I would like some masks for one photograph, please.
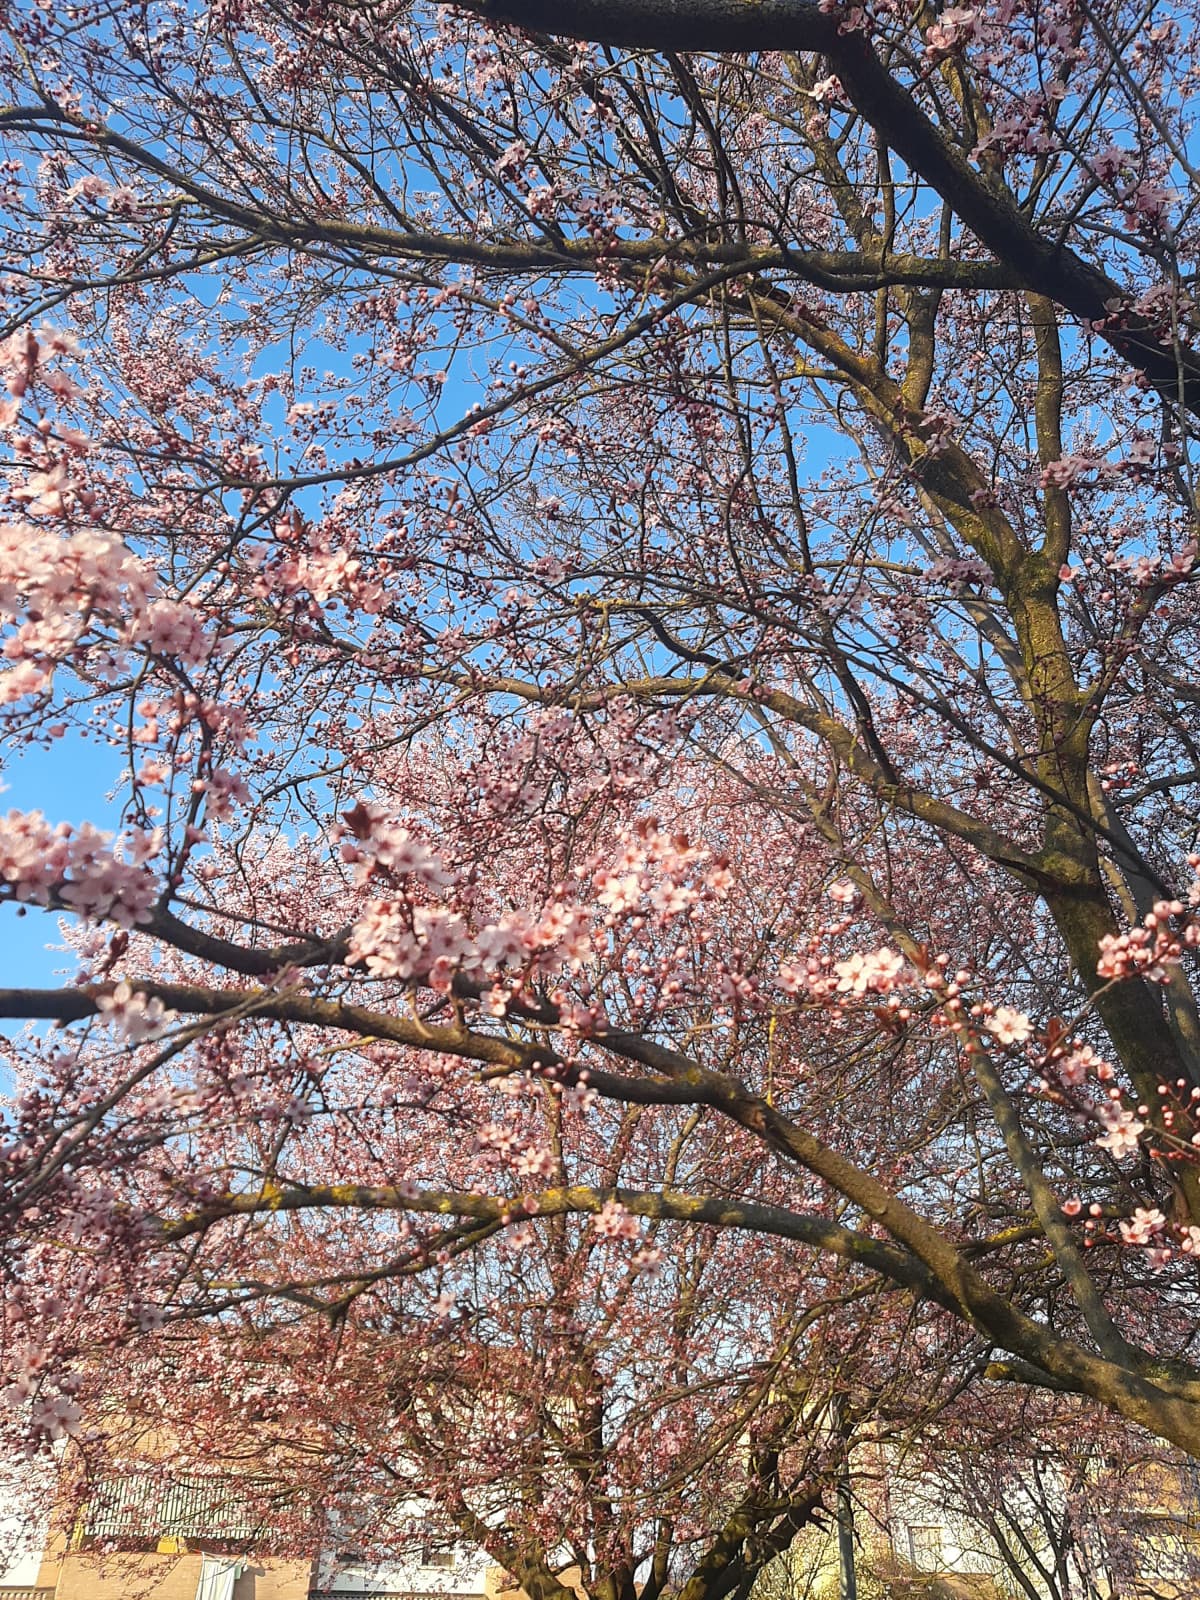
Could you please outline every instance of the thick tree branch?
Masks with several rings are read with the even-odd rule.
[[[955,1312],[960,1310],[916,1258],[865,1234],[818,1216],[747,1201],[692,1195],[671,1190],[599,1189],[583,1185],[545,1190],[517,1197],[433,1190],[417,1192],[396,1187],[347,1184],[273,1186],[255,1193],[229,1194],[181,1217],[161,1220],[161,1237],[170,1242],[192,1237],[227,1218],[268,1216],[280,1212],[337,1209],[380,1210],[513,1223],[532,1218],[597,1214],[613,1199],[634,1215],[657,1221],[677,1221],[724,1229],[740,1229],[787,1239],[821,1250],[876,1273],[921,1299],[930,1299]]]
[[[1053,301],[1083,322],[1096,327],[1108,344],[1170,400],[1180,399],[1191,412],[1200,411],[1200,355],[1164,342],[1162,326],[1120,309],[1128,298],[1122,286],[1057,239],[1043,237],[1005,187],[979,173],[880,60],[867,34],[859,29],[840,31],[841,18],[809,3],[742,3],[732,0],[583,0],[559,6],[539,0],[455,0],[456,7],[520,28],[621,47],[654,50],[730,52],[772,51],[817,52],[828,57],[856,111],[909,166],[940,195],[994,257],[1022,278],[1022,286]]]

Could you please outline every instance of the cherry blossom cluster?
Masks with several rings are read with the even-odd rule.
[[[58,533],[30,523],[0,524],[0,623],[13,629],[3,643],[3,657],[10,665],[0,673],[0,705],[49,691],[57,666],[70,658],[86,635],[105,623],[114,627],[107,641],[99,641],[95,663],[109,675],[118,671],[124,651],[140,645],[155,655],[179,661],[190,669],[207,661],[214,643],[202,614],[186,601],[156,596],[157,578],[153,568],[110,534],[87,528]],[[49,514],[65,516],[67,508],[59,506]],[[39,508],[50,510],[43,492]],[[40,479],[36,473],[27,481],[34,486]]]
[[[869,995],[892,996],[898,988],[911,983],[915,976],[899,952],[886,945],[872,950],[855,952],[844,959],[836,959],[826,952],[813,951],[802,965],[784,963],[780,966],[777,981],[780,988],[787,994],[805,994],[818,1001],[833,997],[862,998]]]
[[[609,925],[623,914],[640,912],[667,921],[695,908],[705,897],[723,897],[731,889],[734,880],[724,859],[711,860],[710,849],[682,834],[671,833],[650,822],[637,825],[614,856],[595,864],[590,877],[598,904],[607,910]]]
[[[119,622],[132,635],[145,629],[152,634],[161,624],[150,620],[148,612],[155,581],[153,570],[111,535],[89,530],[73,531],[64,535],[27,523],[0,524],[0,624],[17,625],[4,642],[3,655],[11,665],[0,676],[0,703],[47,689],[57,663],[69,656],[85,632],[99,619]]]
[[[641,1224],[619,1201],[611,1198],[604,1202],[600,1210],[592,1219],[591,1232],[601,1241],[612,1243],[638,1242],[643,1239]],[[660,1247],[645,1240],[632,1254],[629,1259],[632,1270],[649,1278],[657,1276],[664,1264],[664,1254]]]
[[[360,963],[374,976],[420,981],[439,992],[447,991],[456,972],[479,978],[497,974],[509,966],[548,971],[583,960],[591,950],[590,919],[582,908],[554,906],[541,919],[518,911],[473,930],[462,915],[446,908],[415,905],[406,898],[372,901],[351,931],[348,954],[349,961]]]
[[[938,20],[926,29],[926,45],[929,56],[934,59],[940,59],[958,50],[981,33],[981,13],[974,8],[950,7],[940,13]]]
[[[1151,1270],[1157,1272],[1179,1259],[1194,1261],[1200,1260],[1200,1227],[1170,1220],[1158,1205],[1136,1205],[1129,1217],[1118,1219],[1114,1238],[1137,1252]],[[1082,1217],[1085,1239],[1090,1245],[1105,1236],[1104,1207],[1095,1202],[1086,1208],[1080,1199],[1073,1197],[1063,1202],[1063,1213],[1072,1219]]]
[[[0,1392],[0,1401],[14,1410],[24,1413],[30,1440],[56,1442],[77,1432],[82,1412],[73,1392],[78,1382],[69,1374],[56,1373],[48,1369],[45,1350],[37,1345],[17,1352],[9,1367],[12,1379]]]
[[[1041,1070],[1037,1091],[1070,1108],[1073,1114],[1100,1127],[1094,1143],[1120,1161],[1138,1152],[1151,1131],[1156,1143],[1175,1159],[1195,1160],[1200,1137],[1197,1107],[1200,1090],[1172,1109],[1167,1086],[1160,1089],[1159,1127],[1151,1130],[1151,1107],[1133,1102],[1115,1082],[1116,1070],[1084,1038],[1066,1037],[1053,1025],[1041,1036],[1027,1012],[981,1000],[968,1011],[998,1045],[1023,1047],[1027,1058]],[[1185,947],[1200,947],[1200,925],[1190,918],[1177,936],[1170,925],[1200,903],[1200,877],[1189,886],[1186,903],[1178,899],[1157,901],[1140,926],[1101,938],[1096,972],[1103,981],[1116,982],[1137,977],[1160,983],[1168,982],[1168,965],[1179,960]],[[959,1034],[968,1026],[959,992],[969,973],[958,973],[954,984],[946,987],[934,964],[925,976],[946,1001],[944,1022]],[[1200,866],[1200,855],[1190,854],[1186,859],[1194,874]],[[1092,1084],[1100,1088],[1099,1096],[1086,1092]]]
[[[1037,1084],[1038,1092],[1069,1109],[1073,1115],[1102,1129],[1094,1143],[1118,1160],[1126,1159],[1148,1145],[1167,1160],[1200,1160],[1200,1090],[1190,1090],[1182,1078],[1175,1086],[1160,1085],[1156,1125],[1151,1125],[1151,1106],[1131,1100],[1117,1083],[1117,1072],[1111,1062],[1099,1055],[1091,1044],[1079,1037],[1051,1033],[1041,1043],[1045,1052],[1037,1062],[1041,1075]]]
[[[1095,1113],[1105,1129],[1095,1143],[1119,1160],[1136,1153],[1146,1125],[1130,1109],[1112,1100],[1100,1102]]]
[[[115,986],[109,994],[101,996],[98,1002],[99,1011],[109,1025],[113,1027],[130,1043],[137,1044],[157,1037],[176,1020],[176,1013],[166,1008],[159,998],[147,996],[133,989],[127,981],[122,981]],[[174,1106],[179,1104],[179,1096],[173,1095],[168,1103]]]
[[[349,937],[348,958],[375,976],[418,981],[444,993],[457,973],[478,980],[580,971],[608,939],[605,931],[627,922],[635,931],[649,920],[665,925],[702,903],[726,895],[733,880],[724,861],[711,861],[709,850],[647,822],[638,823],[613,854],[576,870],[575,884],[562,883],[542,910],[509,909],[492,920],[473,920],[455,906],[424,904],[425,895],[465,888],[467,879],[427,842],[377,804],[361,803],[345,814],[341,854],[359,885],[384,883],[400,892],[371,901],[356,918]],[[498,991],[490,1002],[504,1010],[504,994]],[[590,887],[596,898],[580,898]]]
[[[803,996],[816,1003],[831,1006],[836,1014],[843,1000],[853,1001],[872,996],[885,996],[904,1021],[912,1014],[902,1005],[897,990],[913,985],[919,977],[899,952],[887,945],[840,955],[837,947],[855,925],[855,911],[859,902],[859,892],[852,882],[837,879],[826,888],[826,896],[837,910],[833,917],[820,920],[805,941],[803,953],[779,964],[775,982],[785,994]]]
[[[1171,920],[1182,916],[1186,908],[1180,900],[1157,902],[1143,920],[1143,924],[1116,935],[1107,935],[1102,938],[1097,969],[1099,976],[1109,981],[1117,981],[1135,976],[1159,983],[1167,982],[1167,964],[1178,961],[1185,946],[1195,948],[1200,945],[1200,923],[1190,919],[1178,937],[1172,929]]]
[[[296,512],[276,522],[273,529],[277,547],[273,552],[250,548],[243,555],[252,576],[245,587],[248,596],[277,603],[307,594],[312,614],[318,614],[321,607],[335,598],[367,615],[379,614],[387,604],[386,590],[376,574],[367,569],[335,517],[325,524],[308,523]],[[301,415],[302,408],[293,406],[289,421]]]
[[[1007,1046],[1022,1043],[1031,1037],[1033,1026],[1030,1018],[1024,1013],[1013,1008],[1001,1005],[992,1009],[985,1019],[984,1025],[1000,1045]]]
[[[341,839],[340,849],[341,859],[352,868],[353,881],[361,886],[377,878],[390,883],[411,882],[436,891],[454,884],[459,876],[428,843],[416,836],[408,826],[390,816],[386,807],[378,803],[359,801],[352,810],[343,813],[343,827],[335,828],[333,837]]]
[[[594,1218],[592,1224],[593,1231],[598,1238],[615,1241],[637,1239],[640,1234],[640,1225],[637,1218],[615,1199],[610,1199],[605,1201],[601,1209]]]
[[[79,665],[78,648],[86,638],[93,645],[92,670],[110,678],[118,672],[125,652],[138,647],[194,670],[208,659],[215,643],[205,614],[188,601],[163,594],[161,577],[152,561],[134,553],[117,534],[85,524],[98,499],[83,472],[83,460],[94,448],[85,436],[66,425],[43,416],[32,433],[13,437],[16,466],[10,476],[7,496],[21,518],[0,523],[0,627],[5,628],[0,675],[0,706],[48,693],[57,667],[68,660]],[[79,348],[71,335],[45,329],[15,335],[0,346],[0,372],[6,371],[11,408],[18,408],[35,385],[44,391],[51,408],[65,404],[81,392],[75,382],[47,358],[76,354]],[[15,411],[0,422],[15,422]]]
[[[157,830],[130,829],[122,838],[120,854],[113,846],[113,836],[85,823],[76,828],[66,823],[50,824],[41,813],[10,810],[0,830],[0,878],[6,898],[46,907],[59,904],[89,921],[106,920],[126,929],[149,922],[160,888],[148,864],[161,850],[162,838]]]
[[[19,418],[22,402],[35,386],[42,388],[52,403],[70,401],[80,392],[78,385],[59,363],[59,358],[78,356],[79,342],[67,331],[51,327],[37,328],[25,328],[0,341],[0,370],[10,399],[0,404],[0,427],[9,429]]]
[[[1157,585],[1168,587],[1187,581],[1195,567],[1197,546],[1191,541],[1172,555],[1125,555],[1109,548],[1098,557],[1086,555],[1075,563],[1063,562],[1058,574],[1060,581],[1077,585],[1094,573],[1110,584],[1113,575],[1121,575],[1128,578],[1136,588],[1142,589]],[[1097,597],[1103,602],[1113,599],[1113,587],[1100,589]]]

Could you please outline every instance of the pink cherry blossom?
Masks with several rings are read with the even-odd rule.
[[[1145,1124],[1124,1108],[1104,1102],[1099,1109],[1099,1117],[1106,1131],[1095,1141],[1100,1147],[1107,1150],[1118,1160],[1137,1152],[1141,1135],[1145,1132]]]
[[[616,1200],[608,1199],[592,1221],[593,1232],[601,1239],[616,1241],[637,1239],[641,1233],[638,1221]]]
[[[1032,1024],[1027,1014],[1005,1006],[1001,1006],[996,1008],[986,1022],[986,1026],[1000,1044],[1009,1045],[1025,1042],[1032,1034]]]
[[[149,998],[133,990],[128,981],[123,981],[114,987],[110,993],[99,997],[97,1003],[98,1009],[108,1022],[130,1042],[137,1043],[157,1037],[176,1020],[176,1014],[165,1008],[157,997]]]
[[[1166,1227],[1166,1217],[1159,1209],[1138,1207],[1134,1209],[1132,1220],[1120,1222],[1120,1233],[1127,1244],[1146,1244]]]

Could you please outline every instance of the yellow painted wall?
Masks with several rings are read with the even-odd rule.
[[[40,1586],[52,1588],[56,1600],[195,1600],[203,1556],[196,1551],[178,1555],[121,1553],[103,1556],[93,1552],[71,1552],[46,1555],[37,1580]],[[234,1587],[234,1600],[307,1600],[312,1577],[312,1564],[306,1560],[252,1560]]]

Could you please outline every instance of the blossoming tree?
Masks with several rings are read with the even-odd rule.
[[[788,1273],[844,1273],[888,1302],[862,1372],[895,1360],[910,1314],[965,1383],[1023,1382],[1080,1396],[1193,1453],[1200,1447],[1192,1261],[1200,1249],[1200,1022],[1195,1001],[1195,559],[1192,95],[1197,29],[1123,3],[897,8],[889,4],[313,5],[16,8],[5,52],[6,345],[7,517],[0,554],[7,748],[89,736],[118,753],[127,828],[121,841],[35,813],[10,814],[0,845],[5,897],[67,917],[79,969],[62,989],[0,992],[4,1015],[59,1024],[17,1043],[2,1232],[15,1426],[69,1430],[99,1350],[137,1345],[146,1374],[174,1325],[338,1326],[366,1340],[402,1314],[435,1327],[481,1297],[516,1316],[524,1257],[550,1264],[565,1237],[618,1288],[711,1234],[786,1263],[751,1298],[809,1312]],[[735,1315],[710,1352],[734,1367]],[[547,1265],[548,1305],[571,1294]]]

